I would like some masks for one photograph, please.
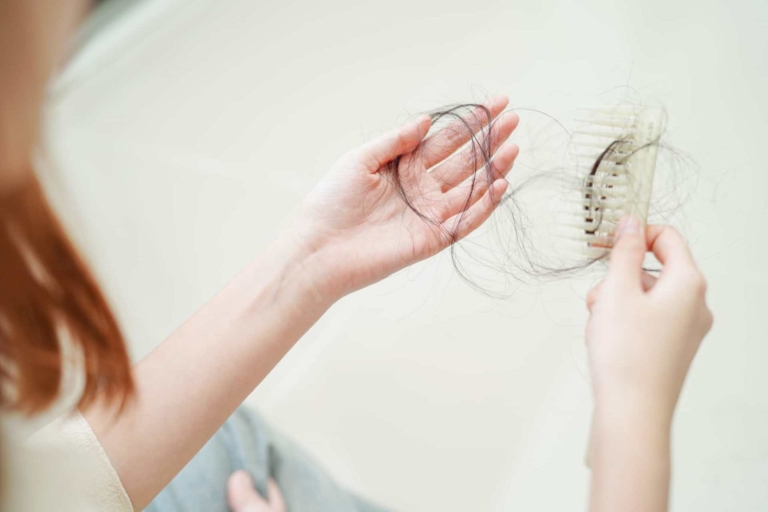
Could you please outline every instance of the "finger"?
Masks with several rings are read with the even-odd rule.
[[[588,311],[592,312],[593,307],[598,301],[602,291],[605,282],[606,281],[602,280],[590,290],[587,295],[586,302]]]
[[[713,314],[709,308],[705,304],[703,308],[703,317],[702,328],[705,334],[709,332],[713,326],[714,319]]]
[[[487,165],[493,156],[507,140],[519,123],[519,116],[511,111],[499,116],[484,133],[477,138],[467,147],[449,157],[430,173],[435,180],[440,184],[441,190],[446,191],[460,183]],[[492,173],[491,179],[502,177],[496,169],[502,165],[494,159],[488,168]],[[512,153],[512,162],[519,151],[516,145],[511,143],[505,146],[506,152]],[[507,154],[505,159],[509,160],[511,155]],[[485,138],[490,136],[490,140]]]
[[[609,266],[608,281],[618,286],[626,288],[634,288],[641,291],[643,267],[643,261],[647,248],[646,241],[642,224],[638,218],[631,216],[626,216],[620,221],[617,233],[618,238],[611,251]]]
[[[431,124],[430,116],[424,115],[394,130],[388,132],[365,144],[357,151],[357,155],[370,172],[376,172],[399,156],[415,149],[425,137]]]
[[[687,244],[677,230],[669,226],[652,225],[648,227],[647,235],[648,245],[650,249],[665,268],[670,267],[688,267],[693,269],[697,268],[689,248]]]
[[[586,300],[587,309],[591,313],[595,304],[599,301],[603,288],[605,280],[602,280],[590,290],[587,295]],[[647,272],[643,272],[641,279],[642,289],[646,292],[652,289],[657,282],[657,278]]]
[[[484,194],[481,199],[464,212],[458,214],[443,223],[444,227],[453,233],[456,241],[463,239],[486,221],[500,203],[503,195],[507,188],[508,184],[506,180],[501,179],[495,181]]]
[[[230,509],[234,512],[271,512],[269,505],[265,499],[254,489],[252,478],[246,471],[240,470],[232,474],[228,480],[227,489],[228,489],[227,500]]]
[[[447,126],[425,140],[422,149],[422,163],[426,170],[441,162],[456,151],[468,141],[473,135],[481,130],[503,111],[509,101],[505,96],[496,96],[489,99],[482,107],[478,106],[467,114],[461,115],[457,113],[449,114],[458,117]]]
[[[476,203],[484,195],[491,185],[488,180],[484,177],[466,181],[468,182],[452,189],[443,195],[444,201],[440,209],[440,220],[445,220],[461,212],[466,210]]]
[[[498,175],[494,178],[506,177],[509,173],[519,153],[519,147],[515,143],[507,142],[502,144],[494,156],[493,161],[493,169]]]
[[[668,226],[650,226],[649,231],[649,245],[650,249],[663,266],[660,279],[671,287],[677,291],[685,290],[701,297],[706,295],[707,285],[706,280],[698,268],[687,244],[677,230]]]
[[[284,499],[282,493],[274,480],[270,479],[268,483],[268,496],[269,502],[272,508],[273,512],[286,512],[286,507]]]

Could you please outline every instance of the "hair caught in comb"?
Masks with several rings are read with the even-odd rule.
[[[642,187],[640,203],[649,200],[650,184],[646,181],[636,181],[628,174],[644,165],[640,158],[648,159],[647,148],[653,148],[652,158],[654,162],[661,131],[661,109],[653,109],[653,130],[648,129],[648,123],[636,127],[634,123],[646,109],[638,107],[620,107],[601,111],[616,127],[598,133],[588,144],[592,149],[577,167],[568,169],[566,154],[552,170],[529,169],[522,177],[516,170],[510,174],[508,191],[493,218],[493,227],[496,241],[494,246],[487,244],[488,239],[457,242],[456,234],[461,220],[448,231],[430,213],[417,191],[406,191],[400,177],[410,170],[403,167],[401,158],[390,163],[388,171],[392,184],[408,207],[423,220],[435,226],[450,243],[450,256],[457,273],[471,286],[489,295],[503,297],[510,296],[509,286],[516,288],[523,284],[572,276],[588,269],[608,254],[617,222],[622,215],[644,210],[634,197],[639,191],[627,187]],[[466,189],[467,207],[473,190],[485,182],[491,183],[500,176],[494,167],[492,145],[496,121],[483,105],[471,103],[445,107],[430,113],[434,123],[446,120],[466,131],[468,153],[477,172],[470,180]],[[564,248],[559,237],[550,235],[543,227],[561,223],[553,211],[565,203],[575,201],[578,205],[575,225],[580,226],[579,248]],[[555,120],[568,147],[579,142],[577,130],[570,132]],[[537,198],[547,194],[554,204],[546,204]],[[475,127],[482,121],[488,128],[478,131]],[[565,190],[558,193],[558,185]]]

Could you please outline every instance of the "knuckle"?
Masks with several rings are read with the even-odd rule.
[[[634,252],[645,249],[645,244],[643,238],[638,234],[625,234],[619,238],[614,248],[614,250],[629,252]]]
[[[668,238],[669,239],[673,239],[677,242],[683,241],[683,237],[680,233],[674,226],[664,225],[661,230],[660,237]]]
[[[590,290],[587,295],[586,300],[587,308],[591,311],[593,306],[597,301],[599,296],[600,290],[599,291],[599,285]]]
[[[644,248],[640,242],[626,240],[614,246],[611,251],[609,262],[609,266],[612,267],[626,261],[633,260],[639,256],[639,255],[644,253]]]
[[[698,295],[706,290],[706,281],[701,273],[692,267],[676,268],[676,276],[677,282],[681,285],[682,289],[692,294]]]
[[[705,320],[706,332],[709,332],[713,326],[714,322],[714,317],[712,313],[708,308],[706,312]]]
[[[664,225],[662,231],[662,232],[668,236],[678,237],[682,237],[681,236],[679,232],[675,227],[668,225]]]
[[[696,295],[701,296],[705,296],[708,287],[707,282],[704,276],[700,272],[696,271],[692,271],[688,277],[688,281],[689,285]]]

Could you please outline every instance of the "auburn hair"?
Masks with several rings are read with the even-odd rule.
[[[65,364],[63,354],[71,353],[74,348],[87,378],[79,406],[86,407],[97,398],[124,405],[134,390],[127,349],[117,322],[95,280],[50,206],[34,173],[30,170],[25,175],[24,181],[0,192],[0,407],[30,414],[45,409],[59,396]]]

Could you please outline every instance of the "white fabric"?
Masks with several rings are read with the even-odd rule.
[[[15,428],[7,422],[3,425],[0,452],[2,456],[2,501],[0,510],[10,512],[132,512],[133,508],[115,470],[90,427],[81,414],[75,413],[55,421],[31,436],[27,436],[22,429]]]

